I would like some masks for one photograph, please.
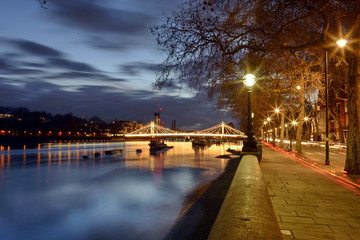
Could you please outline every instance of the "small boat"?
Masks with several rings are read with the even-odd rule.
[[[193,146],[197,146],[201,147],[210,146],[211,144],[210,142],[204,139],[196,139],[198,140],[193,140],[192,143]]]
[[[155,140],[150,140],[150,145],[149,143],[150,149],[150,151],[157,151],[165,149],[173,148],[173,146],[168,146],[168,145],[163,142],[165,141]]]
[[[105,151],[105,154],[108,155],[118,154],[122,153],[123,150],[121,149],[115,149],[113,150],[109,150]]]

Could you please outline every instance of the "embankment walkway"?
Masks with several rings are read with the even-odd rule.
[[[284,239],[306,239],[327,240],[331,239],[352,240],[360,240],[360,182],[352,182],[348,177],[339,175],[334,172],[334,166],[329,167],[311,162],[276,148],[273,149],[267,146],[263,146],[263,157],[260,165],[265,183],[267,184],[269,193],[280,227]],[[337,169],[338,173],[343,169]]]

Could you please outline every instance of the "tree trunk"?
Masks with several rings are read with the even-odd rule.
[[[282,148],[284,148],[284,133],[285,129],[284,118],[284,113],[280,113],[281,121],[280,127],[281,125],[280,132],[280,143],[279,147]]]
[[[337,112],[337,108],[335,108],[335,117],[338,128],[339,134],[339,141],[340,143],[344,143],[345,142],[344,137],[343,131],[343,127],[341,123],[341,118],[339,117],[341,117],[338,111]]]
[[[355,41],[351,46],[352,51],[346,51],[350,55],[348,59],[349,67],[349,72],[346,84],[347,89],[348,105],[348,113],[349,123],[347,145],[347,152],[345,166],[344,170],[351,174],[360,174],[360,45],[359,41]],[[353,33],[353,39],[357,39],[358,36],[360,36],[360,13],[357,16],[357,24],[353,24],[356,28]]]
[[[296,127],[296,145],[295,149],[297,152],[298,153],[302,153],[302,136],[303,126],[302,128],[303,121],[304,120],[300,119],[299,120]],[[300,116],[302,111],[302,115],[304,115],[304,114],[303,110],[300,110],[300,114],[299,117],[301,118]]]
[[[318,114],[317,113],[317,106],[316,104],[314,112],[314,116],[313,120],[315,120],[311,123],[313,123],[313,140],[316,141],[318,140],[319,132]]]
[[[303,125],[305,113],[305,98],[304,93],[305,95],[304,86],[304,76],[301,75],[300,78],[300,84],[301,89],[299,93],[299,112],[296,130],[296,145],[295,149],[297,152],[298,153],[302,153],[302,139]]]

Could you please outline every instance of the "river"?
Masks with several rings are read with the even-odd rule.
[[[8,149],[0,151],[0,239],[9,240],[57,240],[85,240],[100,239],[105,240],[116,239],[127,240],[138,239],[155,240],[162,239],[175,222],[181,210],[185,197],[196,187],[217,177],[223,170],[227,164],[228,158],[216,158],[216,156],[227,154],[226,149],[230,147],[234,149],[238,148],[237,143],[226,143],[205,148],[193,148],[190,142],[166,142],[170,146],[175,147],[155,154],[150,154],[148,142],[93,142],[91,143],[56,143],[40,145],[37,149],[22,149],[12,150]],[[106,155],[105,150],[124,149],[121,154]],[[137,153],[136,149],[141,149],[142,153]],[[94,153],[100,154],[97,158]]]

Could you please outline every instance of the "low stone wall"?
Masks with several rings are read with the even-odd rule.
[[[274,240],[272,239],[281,240],[282,236],[266,185],[263,181],[261,171],[257,157],[253,155],[245,155],[242,158],[226,196],[208,237],[208,240],[230,239],[247,240],[251,239]]]

